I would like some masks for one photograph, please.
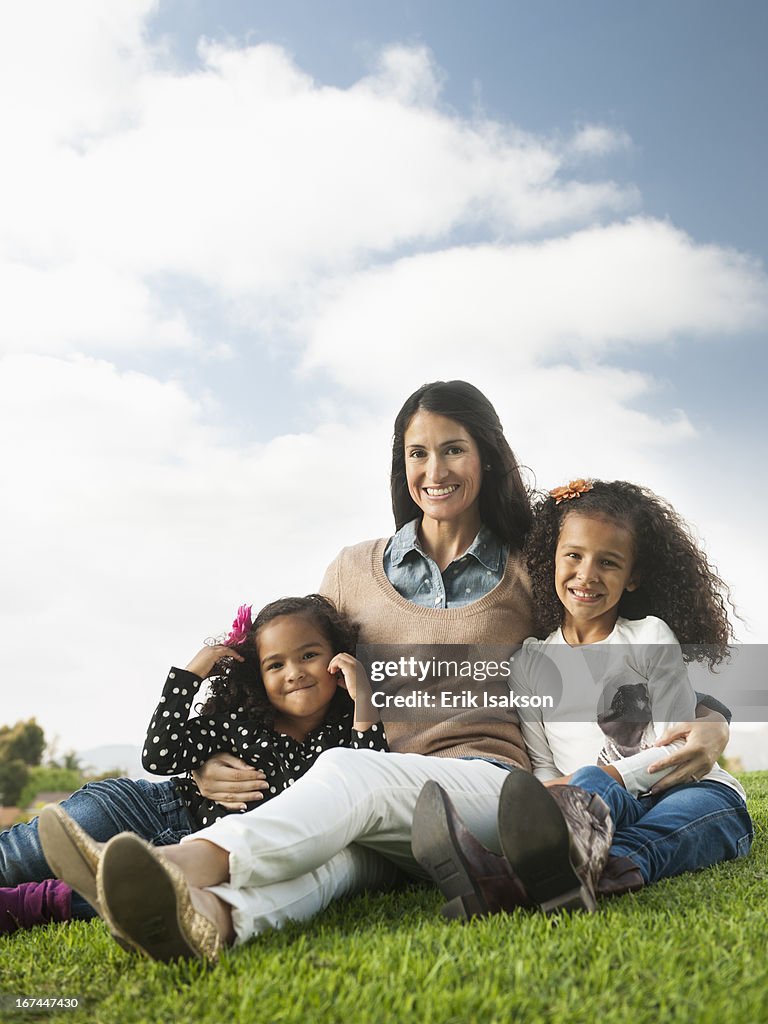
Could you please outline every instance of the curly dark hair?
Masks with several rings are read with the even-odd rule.
[[[421,518],[422,512],[413,500],[408,490],[405,466],[404,434],[413,416],[421,410],[438,414],[460,423],[477,444],[484,470],[479,497],[479,511],[482,522],[513,551],[521,550],[531,519],[530,496],[522,480],[517,460],[504,435],[502,424],[492,404],[482,392],[468,382],[456,380],[447,382],[437,381],[423,385],[408,398],[397,415],[394,426],[390,487],[396,530],[415,518]]]
[[[592,489],[559,504],[548,494],[539,494],[525,549],[541,637],[548,635],[561,624],[563,610],[555,590],[555,551],[564,519],[569,515],[581,515],[607,519],[627,528],[633,534],[635,551],[634,573],[639,585],[634,592],[625,591],[619,603],[618,614],[628,619],[638,619],[652,615],[664,620],[677,637],[687,661],[708,662],[712,669],[729,655],[728,643],[734,636],[726,605],[733,607],[728,589],[693,538],[689,527],[670,505],[649,490],[624,481],[607,482],[594,480]]]
[[[359,628],[336,608],[331,601],[319,594],[311,594],[305,597],[287,597],[271,602],[259,611],[246,638],[236,649],[244,659],[241,663],[228,656],[220,660],[209,677],[210,691],[207,701],[196,709],[201,716],[226,713],[243,714],[271,725],[274,720],[274,710],[267,696],[260,669],[257,642],[258,633],[269,623],[280,616],[302,615],[313,620],[330,644],[334,653],[354,653]],[[326,720],[331,722],[338,721],[351,706],[351,698],[341,686],[330,704]]]

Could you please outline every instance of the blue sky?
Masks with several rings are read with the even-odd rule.
[[[28,0],[0,10],[2,108],[0,126],[8,150],[1,189],[0,425],[10,500],[0,512],[9,584],[0,600],[3,634],[11,640],[6,720],[35,715],[63,747],[140,741],[169,662],[186,663],[205,637],[225,630],[237,604],[312,590],[339,546],[388,532],[387,451],[393,415],[406,395],[426,380],[460,375],[480,385],[496,404],[513,445],[541,487],[582,475],[635,479],[666,495],[693,523],[734,592],[743,640],[768,641],[768,608],[753,567],[765,555],[762,464],[768,310],[765,98],[768,9],[760,2],[403,2],[193,2]]]
[[[597,122],[627,133],[633,142],[628,150],[601,161],[599,172],[640,189],[643,212],[681,225],[699,241],[732,246],[767,261],[768,217],[763,170],[768,164],[768,132],[764,131],[768,73],[764,57],[768,31],[768,7],[755,1],[725,5],[714,0],[655,0],[641,5],[610,0],[466,3],[442,0],[423,2],[362,3],[351,0],[321,4],[288,0],[280,5],[229,0],[215,4],[175,0],[162,4],[149,22],[150,32],[166,38],[174,58],[188,68],[199,66],[197,43],[202,36],[251,43],[269,40],[285,47],[301,67],[321,82],[347,88],[368,71],[382,47],[398,42],[429,46],[442,70],[442,101],[468,117],[480,107],[489,116],[544,135],[568,135],[576,124]],[[723,427],[735,410],[708,401],[708,381],[719,378],[736,395],[745,427],[762,414],[762,397],[752,385],[755,355],[762,352],[749,337],[741,344],[733,337],[728,350],[715,348],[703,365],[681,338],[663,353],[665,373],[697,403],[696,410]],[[633,351],[626,364],[646,368]],[[659,367],[659,352],[654,352],[649,365]]]
[[[660,216],[674,215],[702,240],[717,240],[760,252],[768,232],[760,169],[768,159],[768,145],[764,125],[768,75],[763,58],[768,26],[768,8],[757,2],[720,3],[715,0],[651,0],[643,5],[605,0],[518,2],[479,2],[471,6],[454,0],[379,3],[288,1],[278,4],[221,0],[216,4],[178,0],[162,4],[150,23],[152,33],[166,34],[174,55],[187,66],[196,66],[198,37],[235,38],[244,42],[274,41],[293,54],[300,66],[324,83],[347,87],[365,73],[381,47],[396,42],[429,45],[445,73],[443,100],[468,115],[479,102],[490,116],[511,120],[525,130],[568,133],[575,123],[596,121],[627,131],[636,143],[631,160],[622,159],[614,172],[642,185],[644,209]]]

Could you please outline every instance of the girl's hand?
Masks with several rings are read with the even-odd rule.
[[[353,728],[360,732],[365,732],[380,718],[371,704],[371,691],[370,684],[365,671],[360,662],[349,653],[339,653],[332,658],[328,666],[328,672],[339,676],[338,685],[346,690],[355,703],[355,713]]]
[[[220,753],[212,757],[198,769],[192,772],[192,776],[201,794],[206,798],[216,802],[231,810],[246,810],[246,803],[263,800],[263,790],[269,789],[264,772],[249,765],[238,757],[228,753]]]
[[[707,775],[725,749],[730,735],[729,727],[723,716],[714,711],[709,712],[692,723],[680,723],[670,728],[656,741],[655,746],[662,746],[683,738],[686,743],[674,753],[665,759],[649,766],[650,774],[671,766],[675,768],[652,788],[652,793],[659,793],[673,786],[698,780]]]
[[[209,675],[216,663],[225,657],[230,657],[237,661],[241,662],[245,659],[233,648],[222,644],[210,645],[205,645],[194,657],[186,667],[186,669],[204,679]]]
[[[346,653],[339,653],[332,658],[328,665],[328,673],[337,675],[337,685],[347,690],[352,699],[356,701],[358,675],[365,679],[365,673],[359,661],[350,654]]]

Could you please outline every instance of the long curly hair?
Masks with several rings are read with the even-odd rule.
[[[634,572],[639,584],[634,592],[625,591],[619,603],[618,614],[628,619],[638,619],[652,615],[664,620],[677,637],[687,661],[708,662],[712,669],[727,657],[733,633],[727,606],[733,608],[728,588],[692,536],[690,528],[669,504],[649,490],[624,481],[607,482],[594,480],[592,489],[559,504],[549,495],[540,493],[534,508],[533,524],[528,535],[525,551],[541,637],[548,635],[562,623],[563,609],[555,590],[555,552],[563,522],[568,515],[581,515],[610,520],[628,529],[634,537]]]
[[[460,423],[468,432],[477,445],[484,470],[479,497],[479,511],[482,522],[505,544],[513,551],[521,550],[531,519],[530,496],[521,476],[517,460],[504,435],[502,424],[492,404],[481,391],[468,382],[455,380],[431,382],[422,386],[408,398],[396,417],[393,436],[390,486],[393,512],[397,529],[415,518],[421,518],[423,512],[413,500],[408,490],[405,465],[404,435],[413,416],[421,410],[441,415]]]
[[[268,623],[281,616],[300,615],[312,620],[328,641],[334,653],[354,653],[359,629],[326,598],[318,594],[311,594],[305,597],[287,597],[271,602],[259,611],[245,639],[237,648],[237,652],[245,659],[241,662],[227,656],[218,662],[209,678],[209,696],[205,703],[195,708],[201,716],[228,713],[238,717],[244,716],[270,724],[274,721],[274,709],[268,698],[261,674],[257,643],[259,633]],[[328,709],[326,721],[338,721],[352,706],[351,697],[340,686]]]

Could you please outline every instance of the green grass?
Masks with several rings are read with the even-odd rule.
[[[236,1022],[362,1022],[417,1022],[423,1024],[478,1022],[669,1024],[698,1022],[756,1024],[768,1021],[768,773],[743,774],[758,833],[749,859],[660,883],[637,894],[604,903],[599,914],[551,918],[520,911],[463,925],[439,918],[440,894],[423,886],[391,894],[363,896],[333,907],[311,923],[271,933],[225,955],[215,968],[196,963],[158,964],[122,953],[101,922],[51,926],[0,940],[0,993],[79,996],[81,1009],[31,1015],[5,1010],[2,1020],[118,1023],[175,1021],[205,1024]]]

